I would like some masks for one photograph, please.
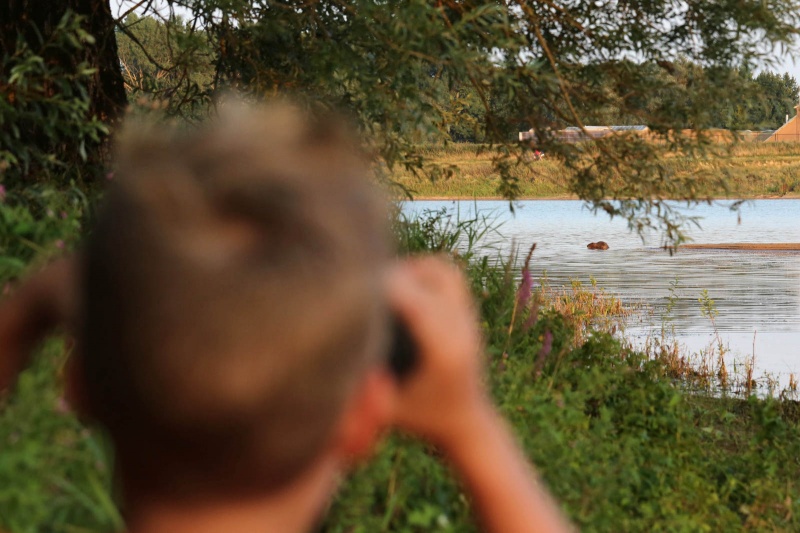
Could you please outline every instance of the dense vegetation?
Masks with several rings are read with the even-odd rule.
[[[721,389],[716,370],[704,374],[686,366],[664,343],[648,354],[634,352],[609,332],[620,326],[625,311],[613,297],[593,288],[559,289],[533,286],[528,275],[499,258],[477,256],[462,247],[456,257],[468,270],[481,311],[492,390],[530,456],[570,517],[585,531],[791,531],[800,527],[800,489],[795,482],[800,471],[800,411],[794,401],[733,394],[733,377],[727,389]],[[118,529],[123,520],[113,504],[111,456],[100,433],[86,430],[67,409],[61,397],[59,371],[67,355],[58,339],[46,344],[35,366],[24,374],[14,396],[4,401],[0,416],[0,526],[14,532],[57,531],[105,531]],[[348,479],[320,529],[326,532],[369,531],[475,531],[466,499],[433,448],[394,435],[382,446],[374,459]],[[398,241],[405,252],[436,251],[454,253],[456,243],[476,242],[482,226],[465,220],[456,225],[446,217],[434,215],[418,220],[401,220],[396,224]],[[47,240],[70,236],[48,230],[45,223],[34,224]]]
[[[193,32],[183,19],[162,20],[153,16],[141,17],[132,12],[125,20],[118,33],[119,55],[126,87],[133,99],[140,97],[165,99],[173,113],[187,113],[187,103],[194,98],[202,102],[214,84],[215,68],[209,35],[205,31]],[[441,129],[435,134],[420,134],[424,140],[478,143],[516,139],[518,131],[530,128],[524,109],[505,98],[494,96],[484,100],[478,90],[468,83],[457,83],[433,67],[417,72],[417,85],[427,93],[430,105],[442,115]],[[754,76],[751,70],[735,68],[732,73],[745,89],[743,98],[727,98],[717,103],[705,126],[735,130],[778,129],[785,121],[786,115],[793,115],[800,87],[794,77],[765,70]],[[647,71],[662,76],[662,85],[686,86],[720,74],[680,56],[658,73],[660,66],[647,62],[628,65],[631,69]],[[663,98],[663,90],[641,94],[638,113],[628,110],[618,102],[608,102],[593,118],[595,124],[650,124],[648,112],[657,110]],[[505,117],[503,122],[507,130],[494,138],[484,129],[488,116]],[[554,115],[553,127],[573,125],[569,121]],[[682,129],[696,126],[688,116],[684,121],[675,125]],[[613,92],[612,80],[604,79],[604,91]]]
[[[90,225],[93,206],[112,173],[107,146],[123,114],[161,110],[170,120],[201,121],[214,113],[215,97],[231,88],[252,99],[291,93],[311,109],[337,107],[351,113],[375,154],[377,169],[414,188],[417,175],[445,182],[457,170],[479,164],[493,194],[509,197],[526,193],[527,179],[553,170],[568,177],[557,186],[610,212],[645,220],[669,197],[705,198],[736,180],[735,164],[729,169],[732,178],[693,172],[691,165],[716,149],[703,132],[709,127],[748,128],[775,127],[789,110],[798,86],[794,79],[765,72],[752,75],[774,46],[790,45],[798,32],[800,13],[796,0],[760,2],[642,1],[595,3],[578,2],[404,1],[386,6],[363,0],[308,2],[253,0],[183,0],[162,6],[147,2],[115,21],[104,0],[41,0],[0,4],[0,285],[5,294],[26,270],[76,245]],[[470,274],[481,309],[493,392],[536,464],[572,519],[587,531],[714,530],[798,530],[800,515],[798,412],[792,401],[727,395],[715,373],[697,372],[667,348],[637,354],[611,333],[622,310],[610,297],[592,291],[530,291],[507,259],[477,257],[455,245],[475,238],[475,225],[450,226],[436,217],[396,223],[403,253],[436,250],[457,254]],[[82,427],[61,400],[60,369],[69,353],[58,339],[51,340],[10,397],[0,398],[0,528],[15,532],[119,530],[123,519],[114,505],[110,454],[100,433]],[[433,450],[399,436],[390,439],[372,462],[350,478],[321,528],[325,531],[470,531],[467,502]],[[659,138],[658,144],[622,135],[585,145],[562,144],[552,133],[559,128],[611,122],[648,124]],[[515,142],[518,130],[534,128],[548,159],[532,161],[529,145]],[[477,157],[468,153],[474,146],[442,147],[466,139],[491,147]],[[785,147],[765,149],[772,160],[795,155]],[[655,221],[674,239],[678,236],[669,218]],[[786,176],[776,191],[798,186]],[[748,157],[746,148],[734,147],[731,157]]]
[[[754,79],[752,73],[772,65],[775,50],[793,46],[800,20],[798,0],[759,2],[686,2],[670,0],[595,3],[536,1],[498,3],[491,0],[441,1],[400,1],[388,7],[365,0],[330,0],[323,2],[251,0],[185,0],[163,3],[143,2],[113,20],[107,0],[35,0],[36,17],[26,15],[25,3],[12,3],[0,11],[3,144],[0,151],[5,187],[45,182],[61,185],[103,182],[106,147],[100,140],[113,131],[125,106],[157,107],[186,120],[201,120],[214,110],[214,98],[230,88],[254,99],[291,92],[313,109],[334,107],[346,110],[357,122],[377,157],[391,170],[397,167],[433,178],[447,175],[447,168],[427,164],[418,144],[468,138],[496,146],[492,164],[499,179],[496,194],[511,198],[520,193],[516,168],[529,165],[530,144],[515,142],[517,131],[533,128],[540,147],[574,172],[570,192],[610,213],[658,225],[672,238],[679,237],[664,199],[677,196],[705,200],[689,179],[675,180],[659,149],[633,135],[599,139],[592,150],[561,142],[553,133],[565,126],[618,122],[647,124],[668,148],[694,156],[707,148],[707,136],[682,132],[722,125],[735,128],[777,125],[796,89],[796,81],[764,72]]]

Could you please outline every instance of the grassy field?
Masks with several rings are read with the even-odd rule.
[[[728,146],[717,146],[716,154],[700,159],[671,155],[665,157],[668,169],[679,179],[694,175],[699,191],[715,197],[744,198],[775,197],[800,197],[800,143],[742,143]],[[399,168],[391,176],[418,198],[499,198],[497,191],[500,178],[492,166],[492,157],[497,153],[481,145],[465,144],[453,144],[446,147],[427,147],[420,151],[431,160],[428,164],[452,170],[452,175],[432,181]],[[521,166],[514,170],[519,181],[521,198],[572,198],[570,183],[575,175],[560,162],[546,157],[528,166]],[[727,178],[728,190],[717,187],[711,180],[722,175]]]

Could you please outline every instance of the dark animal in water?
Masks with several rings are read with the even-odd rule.
[[[587,247],[588,249],[597,250],[608,250],[609,246],[606,242],[602,241],[597,241],[599,242],[593,242],[588,244]]]

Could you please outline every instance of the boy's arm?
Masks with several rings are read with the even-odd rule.
[[[487,531],[498,533],[568,532],[572,530],[550,495],[539,482],[535,473],[502,417],[491,409],[483,413],[476,413],[474,427],[459,438],[459,442],[447,447],[445,452],[470,494],[477,513]]]
[[[481,361],[483,354],[476,312],[464,276],[454,265],[437,258],[409,260],[396,270],[390,283],[390,298],[395,309],[405,321],[417,344],[419,355],[418,367],[400,386],[397,425],[434,443],[443,451],[463,481],[473,501],[478,516],[487,531],[494,533],[568,532],[573,530],[551,498],[538,482],[534,472],[505,422],[493,406],[484,386]]]
[[[50,265],[26,280],[8,297],[0,303],[0,392],[9,389],[16,380],[17,376],[27,365],[32,351],[45,334],[54,328],[67,322],[74,314],[76,288],[75,283],[74,259],[64,259]]]

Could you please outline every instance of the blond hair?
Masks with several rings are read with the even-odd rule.
[[[231,103],[211,125],[193,131],[166,131],[152,125],[128,127],[119,148],[117,171],[85,253],[85,321],[81,337],[84,379],[92,412],[113,438],[125,477],[145,488],[184,494],[188,491],[270,489],[289,481],[306,467],[329,441],[336,417],[361,372],[386,350],[388,317],[381,289],[382,272],[389,255],[385,205],[368,178],[368,167],[348,132],[335,120],[318,120],[284,104],[260,109]]]

